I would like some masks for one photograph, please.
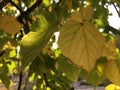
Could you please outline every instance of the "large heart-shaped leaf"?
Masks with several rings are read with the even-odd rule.
[[[105,40],[101,33],[97,30],[97,28],[92,25],[92,24],[88,22],[88,19],[90,19],[90,17],[82,16],[87,14],[81,14],[83,13],[87,13],[85,12],[89,10],[84,9],[83,8],[82,12],[77,12],[72,15],[71,16],[71,17],[67,19],[65,24],[61,27],[60,32],[60,34],[58,42],[60,48],[63,54],[64,55],[69,58],[70,58],[71,61],[79,66],[88,71],[91,71],[93,68],[98,58],[99,58],[103,55],[102,54],[104,47],[104,42]],[[89,7],[87,8],[89,9]],[[83,17],[85,18],[82,18]]]

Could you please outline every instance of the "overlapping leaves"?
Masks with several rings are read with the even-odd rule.
[[[102,52],[104,47],[104,42],[105,40],[101,33],[97,30],[97,28],[92,25],[89,21],[93,15],[93,8],[89,6],[88,7],[81,9],[80,12],[76,12],[71,15],[66,21],[66,23],[62,26],[60,30],[60,34],[58,42],[60,48],[63,54],[64,55],[69,58],[70,58],[71,61],[80,67],[88,71],[88,72],[92,70],[95,65],[96,61],[102,56]]]
[[[73,81],[76,82],[77,82],[79,73],[80,72],[79,68],[78,68],[67,59],[69,58],[67,58],[62,55],[61,54],[57,63],[58,65],[58,69],[62,71],[67,77],[68,79]]]
[[[113,83],[117,85],[120,85],[120,71],[118,66],[116,60],[109,60],[104,66],[106,77]]]

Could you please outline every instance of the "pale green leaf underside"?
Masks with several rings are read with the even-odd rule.
[[[30,32],[26,35],[24,36],[20,42],[21,48],[20,54],[21,54],[22,65],[21,68],[22,70],[31,62],[39,55],[42,50],[42,49],[46,44],[50,38],[52,33],[54,33],[48,29],[49,25],[49,24],[46,20],[44,16],[41,15],[37,18],[40,20],[36,28],[35,28],[36,30]]]
[[[93,68],[97,60],[102,54],[103,49],[104,45],[104,38],[98,30],[91,24],[87,22],[81,24],[78,22],[72,21],[74,22],[68,22],[61,27],[60,34],[58,42],[60,48],[63,54],[67,57],[71,59],[71,61],[78,65],[78,66],[83,68],[84,69],[88,71],[91,71]]]

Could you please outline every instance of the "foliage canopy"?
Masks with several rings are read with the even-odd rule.
[[[112,83],[116,85],[120,85],[120,54],[119,47],[120,42],[119,39],[120,35],[120,31],[116,29],[109,25],[108,18],[111,14],[108,8],[111,5],[113,5],[120,18],[120,13],[118,9],[120,6],[120,0],[1,0],[0,3],[0,82],[5,85],[6,88],[10,88],[12,90],[68,90],[72,90],[71,82],[77,82],[79,78],[85,79],[87,83],[95,87],[103,83],[107,79]],[[17,82],[16,87],[13,86],[15,82],[14,78],[18,78]],[[53,47],[56,42],[59,45],[55,48]],[[56,33],[60,33],[57,39]]]

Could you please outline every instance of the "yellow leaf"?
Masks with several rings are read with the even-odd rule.
[[[120,90],[120,86],[118,86],[114,84],[110,84],[106,86],[105,89],[106,90]]]
[[[83,8],[79,11],[81,12],[76,12],[72,13],[71,17],[68,18],[66,22],[74,21],[75,22],[84,23],[82,22],[87,21],[92,18],[94,12],[92,7],[91,6],[87,6],[89,7]]]
[[[106,47],[105,45],[103,56],[106,56],[110,61],[110,59],[114,59],[115,57],[116,52],[116,48],[115,41],[114,40],[110,40],[106,43]]]
[[[21,27],[22,29],[22,24],[19,23],[14,16],[9,16],[3,15],[5,16],[0,16],[0,28],[4,30],[6,32],[14,35],[15,34],[19,31],[20,31]]]
[[[66,21],[67,23],[75,21],[74,22],[84,23],[83,22],[82,17],[80,12],[75,12],[73,13],[72,14],[70,18],[69,16],[67,20]]]
[[[109,60],[104,66],[105,74],[108,79],[113,83],[117,85],[120,85],[120,73],[119,69],[115,60]]]
[[[60,48],[63,54],[67,57],[71,59],[71,61],[80,67],[81,67],[89,72],[92,70],[95,65],[96,62],[98,58],[100,58],[102,55],[104,44],[105,40],[101,33],[91,24],[89,22],[85,22],[87,21],[81,23],[82,16],[81,15],[78,11],[77,13],[72,14],[71,17],[67,19],[66,23],[62,26],[60,30],[60,34],[58,42]],[[85,18],[86,18],[88,19],[89,18],[85,16]]]
[[[93,7],[89,6],[87,6],[87,7],[82,9],[82,12],[83,20],[87,20],[91,19],[92,16],[93,18],[93,14],[94,12]]]
[[[70,9],[72,6],[72,0],[66,0],[65,2],[68,8]]]
[[[50,0],[43,0],[43,3],[46,5],[44,6],[49,6],[50,4]]]

